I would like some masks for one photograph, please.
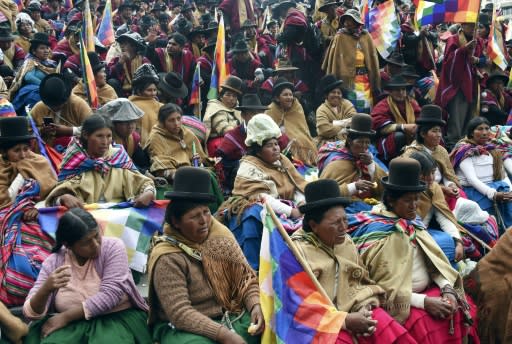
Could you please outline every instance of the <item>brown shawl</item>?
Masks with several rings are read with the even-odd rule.
[[[153,127],[158,121],[158,113],[160,109],[164,104],[159,102],[153,98],[141,96],[133,95],[127,98],[135,105],[141,109],[145,114],[137,121],[137,130],[140,134],[141,138],[141,146],[144,147],[151,131]]]
[[[354,80],[356,73],[356,52],[359,45],[365,59],[365,66],[368,72],[370,83],[372,90],[380,89],[381,80],[379,70],[379,65],[377,51],[370,36],[367,32],[363,32],[359,39],[353,36],[345,33],[340,32],[335,35],[326,51],[322,66],[322,70],[327,74],[334,74],[337,78],[342,79],[346,88],[353,89],[354,85]]]
[[[352,118],[357,112],[351,102],[345,99],[342,99],[340,106],[337,107],[337,112],[334,112],[331,106],[326,101],[317,108],[316,113],[316,126],[318,135],[316,139],[318,143],[317,147],[321,147],[325,143],[329,141],[334,141],[342,139],[344,140],[346,135],[340,133],[342,127],[333,124],[333,120],[342,120]]]
[[[300,103],[296,98],[290,110],[285,111],[276,103],[273,101],[266,112],[276,123],[279,127],[284,128],[284,132],[288,136],[290,140],[295,140],[291,145],[291,152],[293,157],[302,161],[307,165],[316,166],[317,152],[317,148],[310,134],[306,121],[304,111]]]
[[[101,87],[97,87],[98,99],[100,107],[101,106],[112,100],[117,99],[118,97],[113,87],[107,84]],[[83,82],[82,80],[73,88],[72,93],[88,102],[87,94],[83,86]]]
[[[390,95],[386,99],[390,110],[396,124],[415,124],[416,119],[413,107],[409,98],[405,102],[406,119],[403,117],[398,107]]]
[[[257,283],[257,276],[249,265],[233,235],[223,224],[212,218],[207,239],[201,244],[187,240],[178,230],[171,227],[168,223],[164,223],[164,235],[153,237],[151,249],[148,260],[149,282],[149,299],[150,309],[148,323],[152,324],[158,319],[154,305],[157,297],[153,284],[153,272],[160,257],[167,254],[178,253],[186,253],[189,259],[199,259],[204,267],[204,272],[210,284],[218,303],[226,310],[232,312],[241,312],[244,308],[244,296],[251,284]],[[166,240],[166,235],[185,245],[187,247],[181,248]]]
[[[11,184],[18,174],[18,173],[22,175],[24,179],[34,179],[39,183],[40,189],[40,196],[43,200],[57,184],[57,179],[47,159],[42,156],[32,152],[30,152],[26,158],[16,163],[10,162],[0,158],[0,209],[11,204],[11,200],[9,196],[8,190]]]
[[[512,281],[512,231],[508,230],[503,235],[498,241],[496,245],[483,259],[479,261],[476,267],[469,275],[464,278],[464,286],[468,293],[473,297],[478,309],[478,333],[482,344],[507,343],[512,343],[512,295],[511,291]]]
[[[405,147],[404,152],[402,156],[406,157],[410,157],[411,154],[416,151],[426,153],[431,155],[434,160],[435,160],[443,178],[447,180],[456,184],[460,189],[461,185],[456,175],[453,167],[450,161],[449,156],[447,150],[443,147],[439,145],[431,151],[427,149],[424,145],[419,143],[415,140],[410,146]]]

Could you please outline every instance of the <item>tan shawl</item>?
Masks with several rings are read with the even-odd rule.
[[[367,305],[378,306],[385,300],[385,291],[371,280],[370,280],[367,269],[363,265],[356,248],[349,236],[346,236],[344,243],[331,248],[322,243],[314,233],[307,233],[303,229],[299,229],[293,234],[292,239],[299,252],[308,264],[317,279],[330,299],[339,311],[349,312],[356,312]]]
[[[193,142],[195,145],[197,154],[199,154],[202,160],[205,165],[211,165],[211,161],[203,150],[199,141],[195,135],[187,128],[182,127],[181,135],[177,136],[172,134],[158,124],[154,125],[144,148],[148,152],[151,162],[150,172],[156,172],[166,170],[175,170],[183,166],[191,166],[191,161],[193,154]],[[180,142],[181,140],[184,144],[184,148]]]
[[[443,147],[439,145],[432,150],[428,150],[425,146],[419,143],[415,139],[411,145],[405,147],[404,152],[402,156],[406,157],[410,157],[411,154],[416,151],[426,153],[431,155],[434,160],[435,160],[443,178],[447,180],[456,184],[460,188],[460,183],[451,164],[447,150]]]
[[[409,317],[412,285],[413,247],[407,235],[397,231],[374,244],[361,254],[364,264],[368,269],[371,279],[386,290],[387,300],[383,306],[386,311],[398,321],[402,323]],[[441,275],[456,289],[460,297],[464,300],[464,293],[461,278],[457,271],[453,269],[445,255],[426,230],[416,230],[416,240],[418,247],[424,254],[430,276]],[[389,217],[398,219],[395,213],[387,211],[383,204],[378,204],[372,209],[372,213],[378,216]]]
[[[207,105],[203,119],[203,122],[207,128],[206,139],[207,141],[211,134],[212,135],[217,133],[212,132],[213,128],[212,123],[213,117],[214,117],[221,112],[231,120],[241,123],[241,115],[240,111],[226,107],[219,99],[213,99],[208,101]]]
[[[137,122],[136,130],[140,133],[141,139],[141,146],[144,147],[151,131],[154,126],[158,121],[158,114],[160,107],[164,105],[153,98],[141,96],[133,95],[128,98],[135,105],[141,109],[145,113]]]
[[[253,283],[257,283],[257,276],[249,265],[233,235],[223,224],[212,218],[207,239],[202,244],[187,240],[178,230],[172,228],[170,224],[165,223],[163,236],[153,237],[152,246],[148,259],[149,283],[149,298],[150,310],[148,323],[153,324],[158,318],[154,307],[157,296],[153,284],[153,272],[160,257],[167,254],[178,253],[187,253],[189,259],[195,259],[189,253],[198,256],[204,268],[204,272],[219,304],[226,310],[233,312],[240,312],[244,307],[244,297],[249,288]],[[166,235],[187,246],[186,251],[166,240]]]
[[[277,125],[284,129],[284,133],[291,139],[295,141],[291,145],[291,152],[293,157],[300,160],[308,165],[316,166],[317,152],[317,148],[310,134],[306,121],[304,111],[300,103],[296,98],[290,110],[285,111],[276,103],[273,101],[266,112],[275,121]]]
[[[327,101],[320,105],[316,111],[316,126],[318,135],[316,139],[318,143],[317,147],[320,147],[328,141],[344,140],[346,135],[339,133],[344,128],[333,124],[333,120],[342,120],[352,118],[357,112],[352,103],[346,99],[342,99],[340,106],[337,107],[337,112],[333,111],[333,108],[329,105]]]
[[[386,99],[390,110],[392,114],[396,124],[414,124],[416,120],[415,114],[411,102],[410,98],[407,97],[405,104],[406,116],[404,119],[399,109],[394,101],[390,95]]]
[[[107,84],[101,87],[97,87],[98,99],[100,107],[101,106],[112,100],[117,99],[118,97],[113,87]],[[87,95],[83,85],[82,79],[73,89],[71,93],[83,99],[88,102]]]
[[[233,196],[241,196],[247,198],[253,198],[262,193],[268,194],[274,197],[289,200],[293,200],[295,191],[304,192],[304,188],[307,183],[304,179],[298,172],[288,158],[282,155],[280,160],[280,164],[271,165],[254,156],[247,155],[241,159],[239,167],[232,192]]]
[[[338,78],[343,80],[344,86],[353,89],[354,85],[354,80],[356,73],[356,52],[359,44],[365,58],[365,66],[367,70],[372,91],[380,88],[381,79],[380,78],[378,56],[372,40],[370,36],[367,32],[363,32],[360,38],[344,33],[337,33],[332,40],[327,49],[322,65],[322,70],[327,74],[333,74]]]
[[[8,190],[11,184],[18,174],[18,173],[22,175],[24,179],[34,179],[39,183],[40,189],[40,196],[43,200],[57,184],[57,179],[47,159],[42,156],[32,152],[30,152],[26,158],[15,163],[0,158],[0,209],[11,204],[11,200],[9,196]]]

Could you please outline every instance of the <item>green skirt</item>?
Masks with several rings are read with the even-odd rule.
[[[152,344],[151,335],[147,326],[147,315],[144,311],[132,308],[126,310],[97,317],[90,320],[82,320],[71,323],[67,326],[52,333],[45,338],[41,338],[41,328],[49,317],[36,321],[31,324],[29,332],[24,341],[25,344],[61,344],[65,343],[82,344],[112,344],[117,343]]]
[[[215,341],[205,337],[188,332],[181,331],[171,327],[165,322],[158,322],[153,329],[153,340],[155,343],[166,344],[215,344]],[[248,312],[244,312],[244,314],[239,318],[235,315],[230,316],[231,321],[230,322],[234,331],[242,337],[247,344],[260,344],[260,336],[251,336],[247,331],[248,328],[251,322],[250,314]],[[226,324],[222,319],[214,319],[215,322]]]

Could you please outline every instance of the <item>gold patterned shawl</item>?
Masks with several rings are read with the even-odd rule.
[[[397,105],[394,101],[390,95],[386,99],[392,115],[393,115],[396,124],[414,124],[416,120],[416,119],[412,105],[410,99],[407,97],[405,104],[406,115],[405,120],[403,117]]]

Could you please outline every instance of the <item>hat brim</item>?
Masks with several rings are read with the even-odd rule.
[[[10,36],[6,36],[0,37],[0,42],[6,42],[13,41],[17,38],[16,37],[10,34],[8,35]]]
[[[203,201],[210,203],[215,201],[215,196],[209,193],[199,193],[171,191],[164,193],[164,197],[167,199],[175,200],[179,200]]]
[[[219,87],[224,88],[232,91],[240,95],[244,94],[243,93],[241,90],[235,89],[235,88],[225,84],[224,84]]]
[[[340,17],[340,21],[343,18],[347,17],[351,17],[355,22],[361,25],[365,24],[364,23],[360,18],[357,18],[351,14],[348,14],[346,13],[341,16]]]
[[[234,108],[237,110],[244,111],[249,110],[260,111],[268,110],[269,107],[261,105],[262,106],[238,106]]]
[[[384,61],[388,64],[390,64],[401,67],[405,67],[407,64],[404,62],[400,62],[392,60],[386,60]]]
[[[424,191],[426,189],[426,185],[424,181],[419,181],[419,184],[414,186],[409,186],[392,184],[388,182],[389,178],[389,176],[388,176],[381,178],[381,182],[384,188],[386,189],[399,191],[418,192]]]
[[[244,53],[249,52],[249,48],[245,49],[246,48],[242,49],[233,49],[232,48],[231,53],[235,54],[236,53]]]
[[[486,87],[493,81],[497,79],[501,79],[505,85],[508,83],[509,78],[503,75],[492,75],[490,76],[489,76],[486,82]]]
[[[306,204],[299,206],[299,210],[303,213],[307,213],[313,210],[338,205],[346,206],[353,202],[352,201],[351,199],[346,197],[334,197],[336,198],[331,198],[323,199],[318,201],[306,203]]]
[[[340,87],[343,83],[343,81],[342,80],[338,80],[333,83],[329,84],[324,87],[324,94],[329,92],[333,90],[333,89],[340,88]]]
[[[157,87],[160,91],[164,92],[167,95],[176,98],[183,98],[187,96],[188,94],[188,89],[186,85],[184,83],[178,88],[173,87],[163,80],[160,80]]]
[[[339,2],[330,2],[323,5],[318,8],[318,11],[323,12],[329,8],[329,7],[334,6],[339,6],[342,4]]]
[[[405,88],[409,89],[413,87],[413,85],[404,83],[405,84],[389,84],[384,86],[383,89],[386,90],[400,88]]]
[[[373,137],[376,135],[376,131],[372,130],[368,131],[362,131],[354,130],[349,128],[348,127],[347,132],[350,133],[361,136],[366,136]]]
[[[36,136],[28,134],[30,135],[17,136],[5,137],[0,137],[0,144],[5,143],[10,143],[27,141],[36,138],[34,137]]]
[[[286,67],[277,67],[275,70],[275,72],[280,72],[295,71],[299,70],[299,68],[292,66],[288,66]]]
[[[420,76],[416,74],[410,73],[402,73],[400,74],[404,77],[411,78],[420,78]]]
[[[447,122],[441,119],[425,119],[419,118],[416,120],[416,124],[438,124],[442,126],[445,126]]]

